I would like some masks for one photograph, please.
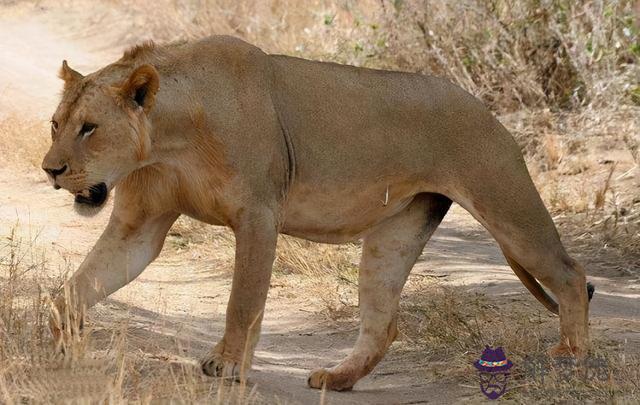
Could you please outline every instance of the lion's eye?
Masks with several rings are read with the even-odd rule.
[[[85,137],[89,136],[94,132],[97,127],[97,125],[89,123],[84,123],[80,131],[79,136]]]
[[[58,128],[58,124],[55,120],[51,120],[51,136],[53,140],[54,138],[54,136],[57,132]]]

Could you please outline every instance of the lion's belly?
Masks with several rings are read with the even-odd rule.
[[[284,219],[281,230],[282,233],[318,242],[329,243],[341,243],[358,240],[366,235],[367,231],[385,219],[396,214],[406,207],[419,191],[415,186],[403,185],[388,185],[377,184],[369,186],[344,188],[340,190],[325,191],[322,187],[298,186],[288,196],[284,211]]]

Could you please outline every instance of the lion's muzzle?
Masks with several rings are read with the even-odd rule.
[[[106,184],[104,182],[97,184],[90,187],[85,192],[76,194],[75,199],[75,203],[83,204],[95,207],[101,206],[106,200],[108,196],[108,189]]]

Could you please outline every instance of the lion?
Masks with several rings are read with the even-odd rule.
[[[445,79],[417,74],[369,69],[269,54],[235,37],[213,36],[202,40],[159,46],[151,42],[129,49],[120,60],[84,77],[63,62],[59,76],[65,81],[61,101],[51,120],[52,144],[42,163],[55,188],[63,188],[75,195],[75,206],[101,209],[115,187],[113,210],[106,229],[77,271],[65,282],[75,300],[55,299],[57,310],[87,309],[136,278],[159,254],[168,231],[180,214],[233,230],[236,242],[235,265],[223,337],[200,362],[204,374],[244,380],[258,340],[279,233],[314,241],[338,244],[362,240],[359,285],[360,332],[352,352],[337,366],[311,371],[308,386],[346,391],[376,366],[396,337],[399,298],[409,272],[453,202],[462,206],[493,235],[513,270],[527,288],[548,310],[560,315],[560,343],[550,350],[555,355],[584,356],[588,348],[588,319],[589,297],[584,269],[566,253],[553,222],[532,181],[519,148],[511,135],[478,99]],[[62,325],[52,322],[54,335],[59,335]],[[546,293],[541,284],[552,292],[557,302]]]

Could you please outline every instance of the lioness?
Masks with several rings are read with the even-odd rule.
[[[347,390],[374,368],[397,335],[396,320],[400,294],[409,272],[454,200],[471,213],[496,239],[517,276],[548,309],[560,315],[560,342],[552,353],[583,355],[588,345],[588,298],[583,268],[566,254],[554,225],[531,180],[519,148],[512,137],[479,100],[444,79],[416,74],[374,70],[268,54],[232,36],[216,36],[193,42],[159,46],[149,43],[129,49],[120,60],[84,77],[63,62],[60,74],[65,83],[62,99],[51,121],[52,145],[42,164],[56,188],[63,188],[75,195],[76,206],[102,207],[112,189],[117,186],[113,212],[105,232],[68,283],[77,308],[88,308],[137,277],[158,254],[171,225],[181,213],[210,224],[230,226],[236,237],[235,269],[223,337],[201,363],[204,373],[213,376],[244,378],[257,343],[279,232],[327,244],[364,240],[359,276],[361,330],[352,353],[336,367],[312,371],[307,384],[315,388]],[[548,287],[558,300],[558,307],[536,280]],[[55,300],[59,311],[65,310],[65,298]]]

